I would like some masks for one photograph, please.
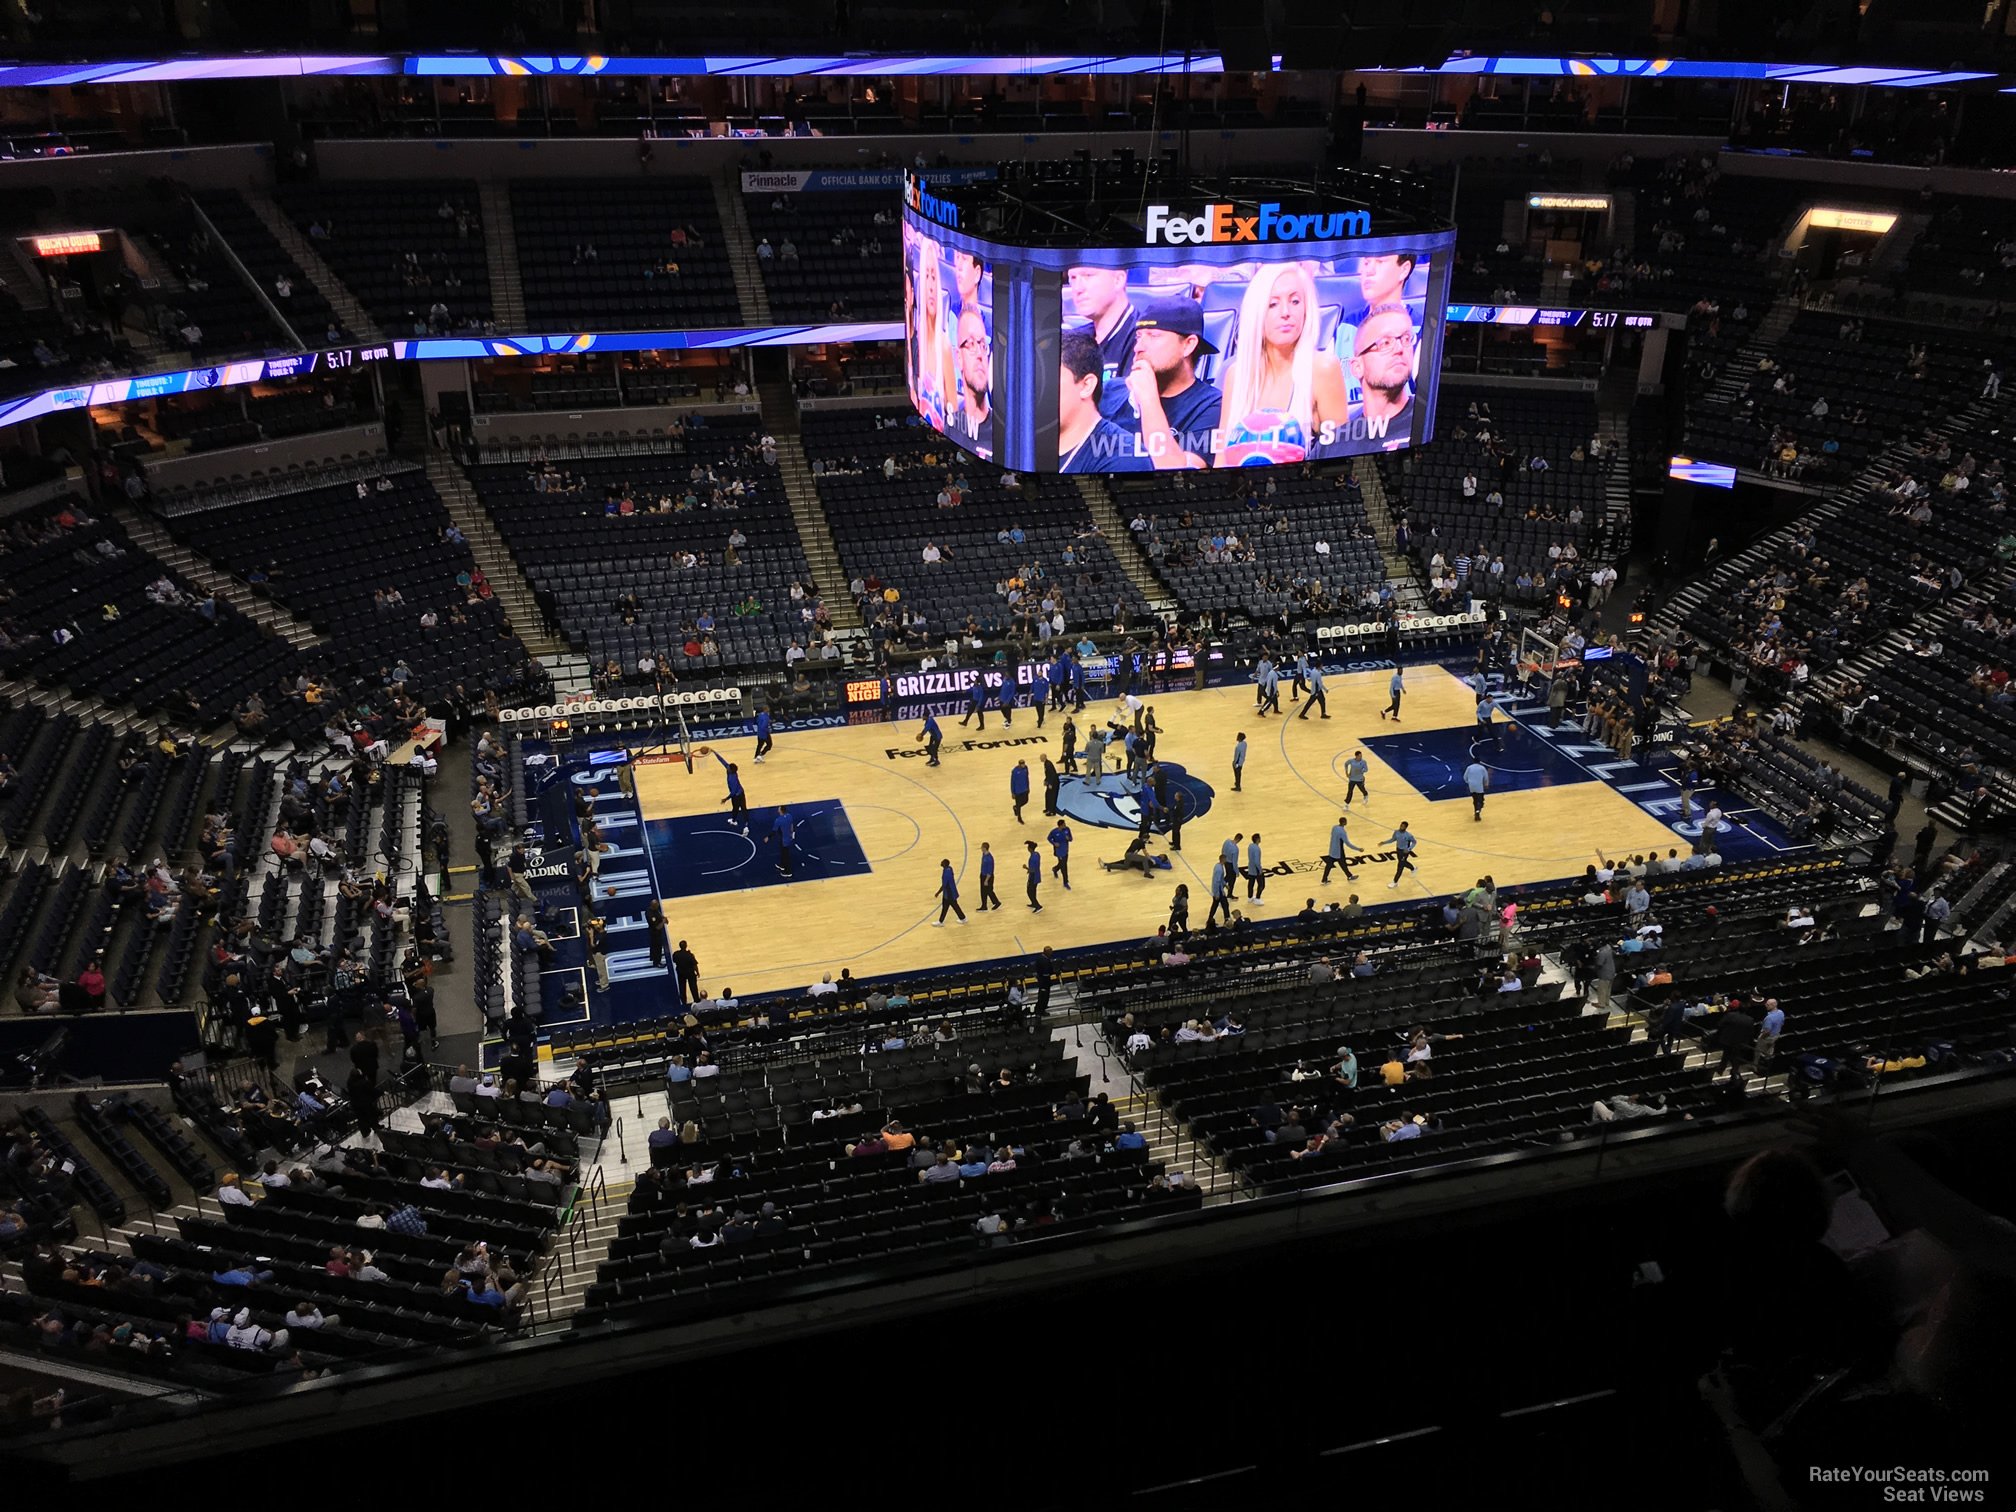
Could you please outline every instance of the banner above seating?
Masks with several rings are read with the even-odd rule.
[[[746,171],[741,174],[741,187],[745,193],[791,193],[884,190],[894,193],[902,188],[903,169],[891,168],[884,170],[789,170]],[[962,185],[996,179],[998,170],[991,166],[929,170],[922,176],[933,185]]]

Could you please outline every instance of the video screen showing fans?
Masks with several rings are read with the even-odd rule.
[[[994,460],[998,450],[994,371],[993,270],[987,258],[950,238],[934,235],[928,225],[906,216],[903,227],[905,371],[911,405],[926,422],[981,459]]]
[[[1180,259],[1148,261],[1137,251],[1091,250],[1062,273],[1056,466],[1060,472],[1085,473],[1283,465],[1397,449],[1427,440],[1431,424],[1446,292],[1445,237],[1286,246],[1185,248]]]

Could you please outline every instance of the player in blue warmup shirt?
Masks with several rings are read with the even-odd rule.
[[[1061,819],[1058,825],[1053,828],[1046,837],[1051,845],[1055,861],[1051,873],[1060,878],[1066,891],[1070,889],[1068,866],[1069,849],[1073,838],[1072,832]]]
[[[746,831],[748,827],[748,807],[746,793],[739,775],[738,765],[729,762],[717,752],[710,752],[725,770],[727,794],[723,801],[731,806],[730,822],[737,825]]]
[[[987,689],[983,681],[975,681],[967,691],[969,706],[968,712],[959,722],[964,728],[974,717],[978,717],[980,730],[984,731],[987,694]]]
[[[771,831],[779,846],[778,871],[787,878],[792,876],[795,823],[788,806],[781,806],[772,822]]]
[[[996,859],[988,842],[982,842],[979,863],[979,884],[980,896],[979,911],[998,910],[1002,907],[995,888],[996,868]]]
[[[754,761],[760,765],[774,745],[772,737],[772,716],[767,708],[759,709],[756,718],[756,746]]]
[[[918,742],[926,744],[928,758],[927,765],[931,767],[940,766],[940,750],[942,743],[942,732],[933,715],[927,713],[918,736]]]
[[[1032,668],[1030,690],[1031,706],[1035,713],[1037,727],[1040,731],[1043,727],[1050,686],[1049,680],[1045,670],[1040,663]]]
[[[1029,801],[1031,789],[1031,780],[1027,760],[1018,760],[1010,772],[1010,794],[1015,818],[1018,824],[1025,824],[1022,811]]]
[[[1394,876],[1388,890],[1399,887],[1402,875],[1406,872],[1415,870],[1413,856],[1418,843],[1404,820],[1395,832],[1388,837],[1388,843],[1393,845],[1396,857],[1396,867]]]
[[[956,875],[949,859],[941,859],[941,874],[937,895],[941,904],[939,917],[933,927],[943,927],[947,913],[955,914],[962,924],[967,920],[960,903]]]
[[[1042,876],[1042,863],[1039,848],[1036,841],[1025,841],[1027,852],[1027,897],[1032,911],[1042,911],[1042,906],[1038,898],[1038,889]]]

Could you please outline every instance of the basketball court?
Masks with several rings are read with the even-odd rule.
[[[1109,770],[1101,782],[1066,776],[1059,803],[1072,834],[1069,892],[1052,876],[1041,757],[1061,761],[1062,714],[1017,710],[1011,726],[990,710],[984,732],[942,712],[942,765],[932,768],[918,739],[922,718],[779,733],[766,762],[753,762],[754,738],[695,736],[693,768],[661,753],[639,757],[632,771],[643,844],[623,840],[638,873],[621,892],[656,889],[672,939],[690,942],[710,993],[731,986],[737,995],[802,988],[829,972],[884,983],[962,963],[1146,939],[1166,920],[1175,885],[1189,884],[1193,928],[1205,922],[1211,870],[1225,838],[1260,833],[1268,877],[1263,899],[1248,903],[1241,880],[1236,905],[1254,921],[1290,918],[1313,895],[1319,906],[1357,894],[1368,908],[1450,893],[1489,873],[1501,888],[1580,874],[1597,856],[1691,847],[1674,786],[1652,765],[1622,762],[1575,730],[1547,730],[1544,709],[1509,699],[1489,738],[1475,726],[1475,695],[1454,671],[1434,664],[1409,667],[1401,722],[1384,721],[1389,669],[1328,676],[1330,719],[1300,718],[1283,685],[1283,716],[1257,717],[1249,683],[1150,697],[1162,732],[1156,753],[1194,800],[1178,852],[1158,833],[1150,853],[1168,858],[1150,877],[1101,867],[1123,854],[1137,827],[1136,789]],[[629,970],[589,999],[618,1021],[664,1012],[670,996],[662,971]],[[1346,791],[1345,764],[1355,750],[1368,760],[1370,797],[1350,809],[1350,839],[1364,851],[1323,885],[1321,861]],[[935,927],[941,858],[955,869],[968,922]],[[1416,869],[1394,890],[1391,833],[1404,819],[1417,837]],[[714,754],[738,763],[750,804],[747,830],[730,822],[724,769]],[[996,853],[1001,911],[978,912],[982,842]],[[1474,754],[1492,773],[1482,821],[1475,820],[1462,774]],[[1026,840],[1037,840],[1044,862],[1040,914],[1026,904]],[[781,871],[772,820],[787,805],[797,825],[789,876]],[[1015,822],[1008,774],[1018,758],[1030,762],[1032,801]],[[1121,716],[1108,700],[1075,715],[1081,745],[1092,726]],[[1233,790],[1230,754],[1242,729],[1250,740],[1242,792]],[[1721,847],[1788,849],[1760,827]]]

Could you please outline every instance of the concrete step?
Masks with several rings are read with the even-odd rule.
[[[1073,480],[1090,516],[1101,532],[1133,584],[1152,604],[1158,598],[1169,599],[1168,586],[1159,577],[1129,530],[1103,478],[1078,474]]]
[[[569,648],[547,628],[536,598],[518,563],[457,463],[442,454],[428,453],[424,467],[450,515],[467,540],[472,553],[505,608],[507,619],[534,657],[561,655]]]
[[[313,241],[295,227],[270,194],[258,189],[248,188],[240,190],[248,204],[295,262],[330,303],[342,325],[360,341],[372,342],[384,339],[384,333],[355,296],[316,251]]]
[[[754,254],[754,239],[750,230],[740,186],[740,170],[731,168],[714,176],[712,181],[719,219],[724,231],[739,302],[748,325],[763,326],[773,323],[771,306]]]
[[[526,331],[526,320],[508,184],[490,180],[480,184],[480,206],[487,267],[492,295],[493,317],[502,331],[517,333]]]
[[[113,503],[109,508],[138,546],[194,586],[215,594],[257,624],[296,647],[319,645],[323,639],[317,631],[271,600],[262,598],[235,576],[174,539],[162,525],[151,516],[124,503]]]

